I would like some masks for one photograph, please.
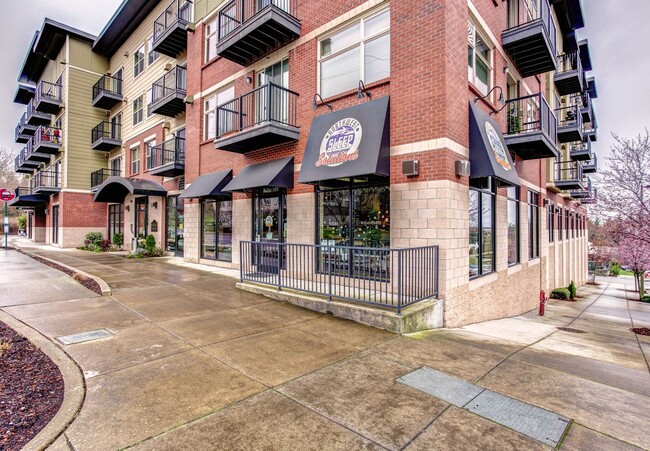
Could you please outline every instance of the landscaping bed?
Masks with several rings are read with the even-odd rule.
[[[64,388],[64,381],[58,366],[48,357],[26,339],[0,321],[0,383],[0,450],[19,450],[40,431],[45,427],[58,411],[63,400]]]

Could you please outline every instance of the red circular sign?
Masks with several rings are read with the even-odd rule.
[[[3,189],[0,189],[0,201],[2,201],[7,202],[12,200],[15,198],[15,194],[13,190],[5,188],[1,188]]]

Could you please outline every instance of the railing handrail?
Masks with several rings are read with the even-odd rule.
[[[42,80],[37,84],[36,94],[36,98],[40,99],[43,97],[47,97],[56,100],[62,100],[62,85],[55,83],[50,82]]]
[[[218,39],[220,40],[226,37],[240,28],[247,22],[268,8],[275,8],[297,19],[297,0],[231,0],[223,5],[219,10],[217,27],[218,31]]]
[[[34,183],[33,188],[43,187],[56,188],[60,188],[61,180],[61,175],[60,171],[49,169],[42,169],[37,172],[32,179]]]
[[[181,66],[175,66],[174,68],[168,71],[154,82],[152,85],[152,104],[157,102],[176,92],[186,93],[187,77],[186,75],[187,69]],[[168,80],[173,81],[173,83],[168,83]]]
[[[535,131],[541,131],[546,133],[553,143],[557,142],[557,118],[542,93],[541,92],[506,100],[505,105],[507,117],[507,134],[517,134]],[[525,103],[532,106],[531,110],[519,106]],[[537,102],[530,103],[531,99]]]
[[[583,72],[582,69],[582,64],[580,56],[579,49],[574,51],[568,52],[562,54],[557,57],[558,66],[557,73],[562,73],[572,71],[578,71],[579,74]]]
[[[102,92],[108,92],[120,95],[122,94],[122,79],[111,75],[105,74],[93,85],[93,99],[97,98]],[[111,83],[106,83],[108,79]]]
[[[121,124],[108,121],[102,121],[91,130],[91,142],[95,142],[101,138],[121,139]]]
[[[559,161],[555,163],[556,167],[557,180],[583,180],[583,167],[581,162],[577,161]],[[570,176],[562,176],[567,173]]]
[[[189,24],[191,17],[191,9],[192,0],[181,0],[183,1],[173,0],[169,5],[154,21],[153,40],[154,42],[159,39],[161,34],[177,21],[185,25]]]
[[[34,144],[44,141],[43,138],[47,137],[49,139],[45,139],[45,141],[57,143],[61,144],[63,137],[62,133],[63,129],[49,125],[42,125],[38,127],[34,135]]]
[[[95,187],[98,186],[111,176],[121,176],[121,170],[119,169],[105,168],[101,168],[101,169],[91,172],[90,176],[91,178],[91,187]]]
[[[152,169],[172,163],[185,163],[185,138],[178,137],[174,137],[166,141],[151,148]]]

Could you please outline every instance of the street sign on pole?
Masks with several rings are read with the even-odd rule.
[[[8,208],[8,202],[15,198],[15,194],[13,190],[6,188],[2,188],[0,191],[0,201],[4,201],[4,226],[5,246],[5,250],[7,250],[8,246],[9,225]]]

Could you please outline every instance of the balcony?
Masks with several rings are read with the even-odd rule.
[[[566,53],[557,57],[558,63],[558,68],[554,76],[554,80],[557,91],[562,96],[578,93],[582,93],[585,87],[584,83],[585,81],[584,72],[579,52],[574,50],[574,52]]]
[[[58,128],[47,126],[39,126],[33,138],[33,151],[36,152],[53,155],[60,151],[62,144],[62,130]]]
[[[93,87],[93,92],[92,105],[95,107],[107,110],[112,108],[123,100],[122,87],[122,80],[118,78],[107,75],[104,75],[97,81]]]
[[[593,108],[590,95],[588,91],[586,91],[581,94],[575,96],[575,99],[572,99],[572,103],[580,105],[580,111],[582,115],[583,122],[591,122],[593,115]]]
[[[38,111],[43,113],[54,114],[58,113],[63,104],[62,97],[62,86],[57,84],[41,81],[37,86],[34,100],[35,109]]]
[[[597,202],[597,197],[598,199],[597,192],[597,188],[593,187],[591,187],[589,191],[589,196],[581,199],[581,203],[584,204],[593,204]]]
[[[175,137],[151,149],[150,174],[158,176],[173,177],[184,174],[185,156],[185,139],[179,137]]]
[[[582,199],[591,197],[592,191],[593,189],[590,177],[584,177],[582,184],[583,187],[584,188],[570,191],[570,196],[576,199]]]
[[[583,165],[583,173],[586,174],[596,173],[598,169],[597,159],[597,155],[593,154],[590,160],[584,162]]]
[[[297,0],[232,0],[220,9],[218,20],[218,32],[217,55],[245,66],[249,65],[299,37],[301,32],[300,22],[297,18]]]
[[[516,12],[511,19],[509,28],[502,32],[502,46],[517,68],[523,78],[555,70],[557,66],[556,57],[557,52],[556,29],[548,0],[539,0],[539,2],[532,2],[525,0],[517,0],[515,6]]]
[[[115,176],[121,176],[121,171],[112,169],[103,168],[98,170],[91,173],[90,178],[90,182],[91,190],[95,189],[110,177]]]
[[[593,155],[591,149],[591,144],[589,141],[585,142],[579,141],[581,142],[575,142],[570,145],[570,156],[571,160],[576,161],[586,161],[592,159]],[[584,166],[583,171],[584,173]]]
[[[566,143],[583,140],[583,127],[582,116],[578,105],[571,105],[571,106],[559,108],[555,110],[556,117],[558,118],[558,125],[557,134],[558,142],[562,143]]]
[[[26,152],[25,156],[28,161],[42,163],[40,162],[47,163],[50,161],[50,154],[42,152],[37,152],[34,147],[35,137],[28,142],[26,148]]]
[[[217,107],[216,114],[216,131],[215,148],[240,153],[245,153],[262,148],[299,139],[300,132],[296,122],[296,107],[298,94],[273,83],[268,83]]]
[[[582,182],[583,178],[582,163],[577,161],[563,161],[561,162],[556,162],[556,175],[555,184],[557,188],[564,190],[580,190],[584,188]]]
[[[26,115],[26,123],[32,126],[45,125],[49,125],[51,121],[51,115],[46,113],[40,112],[36,110],[34,105],[35,99],[31,99],[27,106]]]
[[[35,194],[54,194],[60,192],[61,186],[61,178],[59,172],[52,170],[41,170],[36,173],[30,182],[30,186]]]
[[[15,188],[15,193],[16,197],[11,201],[9,202],[9,206],[18,207],[33,207],[41,205],[48,202],[49,199],[48,196],[41,194],[35,194],[30,186],[26,185]]]
[[[192,7],[192,2],[188,0],[174,0],[154,22],[153,37],[153,50],[165,55],[176,58],[175,57],[187,48],[187,36],[188,30],[193,30],[193,25],[190,24]]]
[[[121,124],[104,121],[101,122],[91,130],[91,148],[95,150],[104,151],[109,151],[117,147],[121,146],[122,142],[121,135]]]
[[[507,119],[507,133],[504,138],[509,149],[525,160],[555,157],[559,155],[557,147],[557,119],[545,99],[540,93],[506,101]]]
[[[15,134],[14,132],[15,141],[16,143],[20,143],[25,144],[31,139],[31,135],[27,134],[23,132],[23,128],[19,123],[15,128]]]
[[[17,173],[29,174],[31,175],[40,165],[40,163],[34,161],[30,161],[26,159],[27,149],[23,148],[20,153],[16,156],[15,161],[14,171]]]
[[[33,136],[36,131],[37,127],[36,125],[32,125],[28,123],[27,118],[27,112],[24,112],[19,121],[18,126],[20,133],[25,135],[32,136]]]
[[[176,66],[152,84],[152,102],[150,106],[150,114],[159,114],[170,117],[174,117],[179,114],[185,112],[185,105],[184,101],[186,94],[186,68],[180,66]]]

